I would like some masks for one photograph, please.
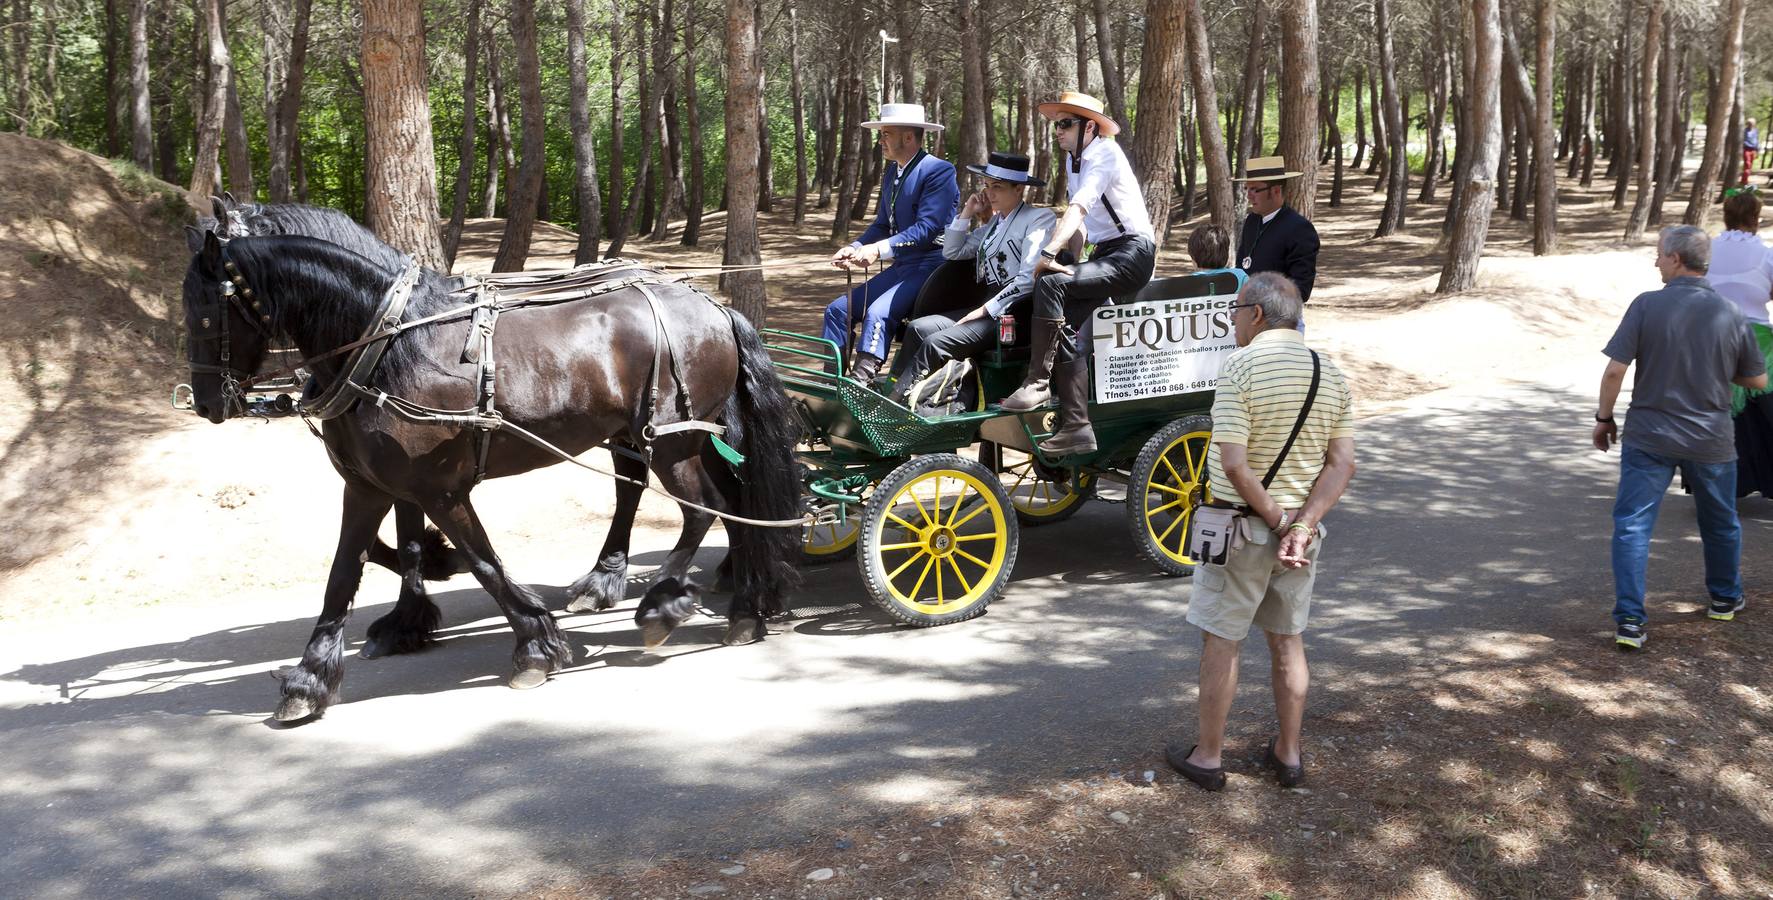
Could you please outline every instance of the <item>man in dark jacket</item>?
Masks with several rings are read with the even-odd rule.
[[[1314,226],[1301,214],[1284,203],[1284,180],[1300,176],[1299,172],[1287,171],[1283,157],[1259,157],[1248,161],[1245,176],[1233,180],[1244,182],[1250,211],[1242,226],[1237,245],[1240,268],[1250,275],[1270,271],[1280,273],[1293,282],[1303,302],[1309,301],[1315,277],[1319,238]]]

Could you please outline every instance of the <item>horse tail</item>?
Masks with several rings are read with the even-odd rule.
[[[728,401],[725,418],[728,442],[745,457],[737,467],[738,487],[737,514],[752,519],[789,520],[802,514],[800,466],[793,453],[800,434],[793,410],[762,341],[752,324],[742,315],[728,309],[738,349],[739,371],[735,390]],[[729,619],[736,620],[747,613],[771,617],[787,611],[787,596],[801,581],[796,563],[804,536],[798,528],[758,526],[727,522],[732,548],[734,597]]]

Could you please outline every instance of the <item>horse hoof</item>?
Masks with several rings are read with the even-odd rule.
[[[539,687],[549,679],[546,670],[534,668],[517,669],[508,680],[508,686],[513,689],[520,690],[527,690]]]
[[[385,648],[376,640],[370,638],[359,651],[359,657],[362,659],[376,659],[384,656],[389,655],[389,651]]]
[[[650,619],[640,625],[645,648],[650,651],[665,643],[672,634],[673,628],[659,619]]]
[[[759,642],[762,638],[762,626],[756,619],[747,618],[730,622],[722,639],[722,643],[727,646],[736,646]]]
[[[615,599],[587,594],[575,598],[566,606],[565,611],[569,613],[577,613],[603,611],[615,607]]]
[[[274,720],[283,723],[299,722],[313,718],[318,712],[312,701],[304,697],[296,696],[286,696],[281,702],[273,716]]]

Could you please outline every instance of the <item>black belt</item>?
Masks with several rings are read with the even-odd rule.
[[[1215,499],[1205,502],[1206,507],[1221,509],[1231,509],[1248,514],[1253,512],[1250,506],[1234,504],[1228,501]]]

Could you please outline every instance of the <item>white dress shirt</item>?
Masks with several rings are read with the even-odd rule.
[[[1711,263],[1706,278],[1716,292],[1736,303],[1749,321],[1765,325],[1769,324],[1768,304],[1773,288],[1773,254],[1756,234],[1736,230],[1726,230],[1711,242]]]
[[[1135,233],[1154,240],[1154,232],[1138,181],[1125,154],[1115,141],[1096,136],[1085,149],[1080,159],[1080,172],[1076,178],[1069,202],[1085,209],[1083,224],[1088,241],[1100,243]]]

